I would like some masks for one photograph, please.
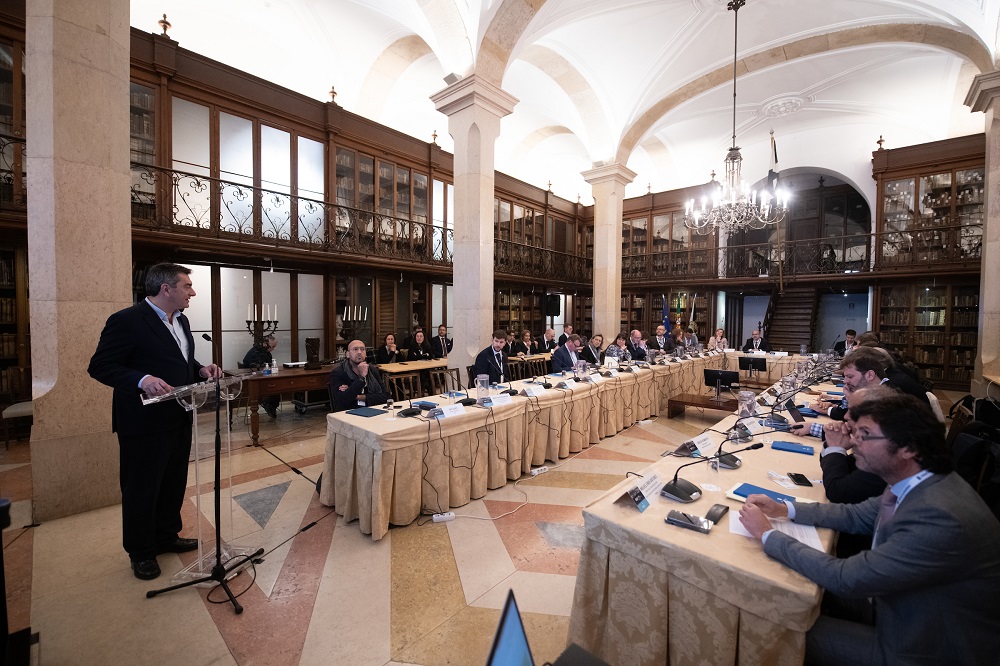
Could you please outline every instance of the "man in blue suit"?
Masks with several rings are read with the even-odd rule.
[[[552,360],[553,372],[558,373],[565,371],[572,371],[579,358],[577,353],[582,345],[580,336],[576,334],[570,334],[563,343],[552,355],[551,360]]]
[[[852,407],[854,449],[858,468],[879,475],[888,485],[884,495],[856,504],[780,503],[762,495],[750,495],[739,516],[751,535],[763,540],[765,553],[825,588],[824,611],[806,637],[806,664],[901,664],[906,663],[973,664],[995,663],[1000,650],[1000,523],[973,489],[954,472],[946,473],[951,463],[945,455],[943,426],[926,406],[910,395],[895,395]],[[787,517],[795,522],[852,533],[873,535],[871,550],[843,559],[832,557],[771,529],[768,517]]]
[[[481,374],[489,375],[491,384],[498,384],[505,380],[509,381],[508,359],[503,353],[507,335],[506,331],[501,329],[493,332],[491,346],[487,347],[478,354],[474,365],[473,378]]]
[[[168,393],[176,387],[219,376],[221,370],[214,364],[203,366],[194,359],[194,342],[188,321],[182,312],[195,294],[187,267],[164,263],[150,267],[145,282],[146,298],[138,304],[115,313],[109,317],[87,371],[94,379],[113,388],[112,429],[117,432],[120,446],[120,482],[122,494],[123,545],[130,558],[135,577],[145,580],[155,578],[161,573],[155,557],[162,552],[184,552],[197,548],[197,540],[179,537],[182,526],[180,514],[186,487],[192,428],[192,416],[173,399],[144,406],[141,401],[142,393],[154,397]]]

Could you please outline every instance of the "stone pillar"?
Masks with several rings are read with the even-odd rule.
[[[118,442],[111,430],[111,390],[88,378],[86,369],[108,314],[131,304],[131,238],[129,192],[129,0],[28,0],[26,8],[28,225],[32,386],[34,421],[31,435],[34,520],[43,521],[120,502]]]
[[[494,223],[493,219],[495,142],[499,135],[501,118],[511,113],[518,100],[481,77],[472,74],[430,97],[437,109],[448,116],[448,130],[454,141],[454,260],[453,275],[454,317],[454,347],[448,358],[449,367],[458,368],[462,382],[466,382],[466,367],[473,364],[478,353],[490,343],[493,329],[494,269]]]
[[[626,185],[632,182],[637,174],[623,165],[611,164],[583,172],[583,177],[593,187],[594,207],[594,233],[593,288],[594,296],[593,333],[603,333],[605,344],[611,343],[621,328],[622,222],[624,193]]]
[[[987,383],[983,377],[989,377],[996,381],[1000,376],[1000,106],[997,102],[1000,98],[1000,72],[995,71],[976,76],[964,103],[975,112],[984,112],[986,140],[985,155],[985,191],[987,195],[983,233],[980,286],[978,351],[971,388],[974,395],[986,396]]]

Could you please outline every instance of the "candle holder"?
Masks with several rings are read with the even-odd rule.
[[[362,333],[370,331],[370,329],[367,319],[367,311],[356,308],[347,308],[342,316],[342,327],[340,333],[343,339],[349,342],[354,339],[360,339]]]
[[[266,337],[278,331],[278,320],[255,320],[247,319],[246,324],[247,330],[256,344],[263,344]]]

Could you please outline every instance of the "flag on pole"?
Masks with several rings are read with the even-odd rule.
[[[771,154],[770,159],[770,166],[767,178],[767,188],[772,197],[777,189],[779,168],[778,163],[778,156],[776,147],[776,143],[773,130],[770,130],[770,137]]]
[[[697,293],[695,293],[692,298],[691,303],[691,311],[689,319],[689,328],[695,329],[695,310],[697,295]],[[697,331],[694,332],[697,333]]]
[[[665,327],[669,328],[668,324],[669,322],[669,304],[665,294],[661,294],[662,304],[662,322]]]

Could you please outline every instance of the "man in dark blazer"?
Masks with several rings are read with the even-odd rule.
[[[782,503],[761,495],[750,495],[739,516],[750,534],[763,541],[765,553],[826,589],[826,609],[839,602],[841,617],[821,615],[807,635],[805,663],[898,664],[906,663],[993,664],[1000,653],[1000,523],[975,491],[956,472],[947,473],[943,426],[928,407],[907,394],[865,402],[851,409],[857,467],[879,475],[889,485],[884,495],[856,504]],[[768,518],[786,517],[797,523],[873,535],[872,550],[839,560],[772,529]]]
[[[431,351],[434,359],[446,358],[453,348],[453,340],[447,337],[447,328],[443,324],[438,326],[438,335],[430,340]]]
[[[748,338],[742,349],[743,352],[757,351],[770,352],[772,351],[770,344],[762,337],[759,329],[754,329],[750,338]]]
[[[362,405],[368,407],[385,404],[390,397],[377,368],[366,361],[367,352],[365,343],[360,340],[353,340],[349,343],[346,358],[335,365],[329,376],[328,387],[333,412],[348,410]]]
[[[509,380],[508,360],[503,351],[507,335],[505,330],[495,330],[492,335],[492,344],[478,354],[474,365],[473,378],[482,374],[488,374],[491,384],[501,383],[501,375],[504,380]]]
[[[573,334],[573,326],[569,324],[564,325],[564,333],[559,337],[558,341],[558,345],[560,346],[564,345],[569,336]]]
[[[188,268],[174,264],[158,264],[150,267],[145,282],[146,300],[109,316],[87,371],[93,378],[113,388],[112,429],[117,432],[120,446],[120,480],[122,496],[123,545],[130,558],[135,577],[145,580],[155,578],[161,573],[155,557],[162,552],[182,552],[197,549],[197,540],[178,537],[182,527],[180,513],[186,488],[192,429],[192,416],[173,399],[143,406],[141,400],[142,393],[155,397],[203,379],[215,379],[221,372],[215,364],[203,366],[194,359],[194,342],[187,318],[181,312],[195,295]]]
[[[627,348],[630,353],[632,361],[647,361],[648,349],[642,337],[642,332],[638,330],[632,330],[627,344]]]
[[[565,371],[572,371],[577,361],[582,359],[577,353],[582,344],[580,336],[575,334],[570,334],[560,347],[552,354],[552,359],[553,372],[557,373]]]
[[[662,323],[656,327],[655,334],[648,342],[648,350],[655,352],[674,352],[675,344],[672,338],[667,333],[666,328]]]
[[[847,329],[845,333],[846,339],[839,341],[834,344],[834,351],[837,355],[842,357],[854,349],[857,344],[856,338],[857,334],[856,330],[852,329]]]

